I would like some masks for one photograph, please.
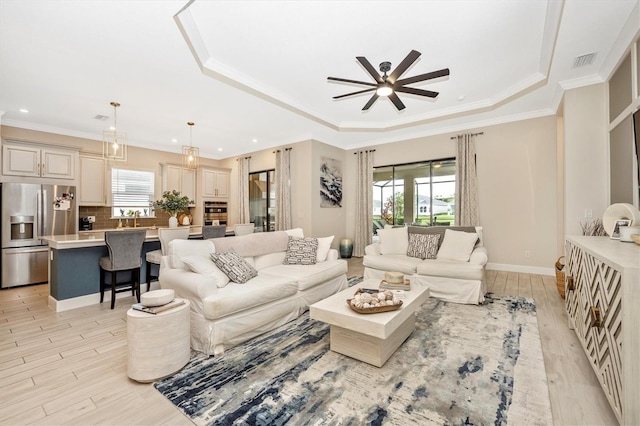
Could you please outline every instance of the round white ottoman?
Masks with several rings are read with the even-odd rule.
[[[132,379],[143,383],[152,382],[170,376],[184,367],[190,359],[190,304],[188,300],[184,300],[184,304],[157,314],[152,314],[132,309],[127,310],[128,364],[128,376]]]

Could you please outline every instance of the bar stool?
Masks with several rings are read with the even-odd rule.
[[[103,302],[105,289],[111,289],[111,309],[114,309],[116,293],[131,290],[133,295],[135,293],[138,302],[140,302],[140,278],[141,256],[142,248],[146,235],[146,230],[143,229],[139,230],[113,231],[105,231],[105,241],[109,253],[109,257],[101,257],[99,262],[100,268],[100,302]],[[122,278],[122,272],[130,272],[129,280],[125,280],[118,282],[118,272]]]
[[[202,227],[202,233],[203,239],[217,238],[221,237],[225,237],[226,229],[226,225],[207,225]]]
[[[189,226],[174,228],[158,228],[158,235],[161,245],[161,249],[147,252],[145,257],[146,261],[146,275],[147,291],[150,291],[151,281],[153,278],[157,279],[159,275],[159,264],[160,266],[162,256],[166,255],[169,242],[174,239],[188,239],[190,230]],[[152,269],[155,265],[158,269],[158,274],[152,274]]]

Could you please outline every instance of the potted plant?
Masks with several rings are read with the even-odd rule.
[[[173,190],[171,191],[164,191],[162,195],[162,199],[154,202],[154,207],[164,211],[170,216],[169,223],[169,227],[177,227],[178,223],[177,214],[188,210],[189,204],[191,202],[187,196],[181,196],[179,191]]]

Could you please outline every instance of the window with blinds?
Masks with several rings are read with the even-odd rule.
[[[154,172],[114,168],[112,170],[112,217],[133,216],[134,212],[138,211],[140,217],[146,217],[153,216],[153,211],[152,206],[154,199],[154,180],[155,176]]]

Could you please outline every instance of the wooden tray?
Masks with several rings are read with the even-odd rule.
[[[385,312],[393,311],[399,309],[403,303],[401,299],[398,304],[377,307],[367,308],[358,308],[352,305],[351,302],[352,299],[346,299],[347,303],[352,310],[358,313],[363,314],[369,314]]]

